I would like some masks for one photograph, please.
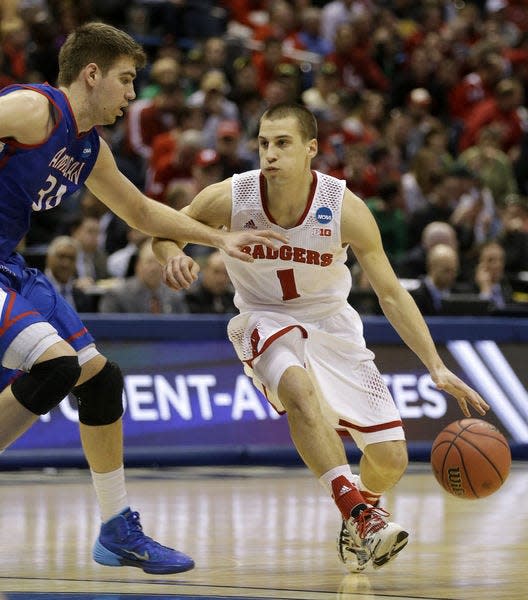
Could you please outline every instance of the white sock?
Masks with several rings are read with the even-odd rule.
[[[124,467],[122,466],[114,471],[106,473],[98,473],[91,471],[93,484],[99,505],[102,521],[105,522],[129,506],[125,484]]]
[[[340,476],[344,476],[359,489],[359,483],[360,481],[359,476],[352,473],[350,465],[346,464],[334,468],[328,471],[322,475],[319,479],[319,481],[324,488],[332,495],[332,486],[331,484],[333,480]]]

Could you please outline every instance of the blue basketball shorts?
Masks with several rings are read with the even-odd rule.
[[[88,331],[76,312],[56,290],[44,274],[37,270],[26,266],[19,255],[14,255],[9,260],[0,262],[0,355],[2,359],[0,370],[0,391],[9,385],[22,371],[4,366],[8,356],[13,354],[13,340],[17,346],[38,347],[41,338],[47,337],[48,342],[44,341],[40,346],[44,347],[62,339],[68,342],[77,352],[94,343],[94,339]]]

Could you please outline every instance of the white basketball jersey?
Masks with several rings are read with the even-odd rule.
[[[235,302],[240,311],[272,311],[285,312],[298,318],[316,320],[342,310],[346,306],[351,283],[350,271],[345,264],[347,255],[346,247],[342,247],[340,230],[341,220],[341,210],[346,182],[313,170],[313,182],[304,213],[294,227],[285,229],[276,224],[267,209],[266,183],[260,169],[232,176],[232,208],[231,231],[249,229],[270,229],[283,233],[288,237],[289,243],[272,250],[258,244],[244,249],[255,258],[253,263],[246,263],[223,254],[227,268],[236,291]]]

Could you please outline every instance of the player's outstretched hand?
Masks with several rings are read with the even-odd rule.
[[[435,373],[431,373],[432,378],[438,389],[440,389],[452,395],[457,401],[465,417],[471,417],[469,406],[472,406],[480,415],[484,415],[488,411],[490,407],[479,394],[465,383],[451,371],[444,367]]]
[[[250,230],[246,231],[227,232],[223,238],[223,244],[222,249],[230,256],[246,262],[253,262],[253,257],[242,249],[245,247],[260,244],[273,249],[277,248],[277,241],[287,243],[288,239],[283,235],[272,230]]]
[[[166,264],[162,267],[163,281],[169,287],[175,290],[180,290],[189,288],[192,283],[197,279],[200,268],[198,264],[190,257],[184,254],[178,254],[168,258]]]

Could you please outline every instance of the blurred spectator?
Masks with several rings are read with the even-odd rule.
[[[461,248],[468,248],[474,245],[479,245],[495,237],[500,229],[500,225],[494,199],[490,189],[483,185],[481,178],[476,173],[462,166],[452,168],[451,172],[457,172],[467,183],[458,200],[450,218],[450,223],[456,228]]]
[[[219,251],[214,251],[205,258],[199,279],[185,294],[187,304],[191,313],[211,313],[216,314],[235,313],[237,310],[233,302],[234,293],[224,262],[222,255]]]
[[[206,39],[203,43],[203,57],[204,67],[206,71],[213,70],[225,70],[228,56],[227,45],[226,40],[221,37],[213,36]]]
[[[206,187],[222,180],[223,167],[221,162],[221,158],[218,152],[213,149],[208,148],[200,151],[195,157],[192,169],[193,182],[195,194],[196,194]]]
[[[394,264],[402,258],[408,246],[407,241],[407,224],[404,211],[402,210],[403,204],[403,199],[401,193],[399,182],[388,182],[381,185],[380,186],[376,197],[368,199],[366,203],[373,215],[379,227],[384,248],[391,263]]]
[[[233,84],[227,97],[236,104],[241,112],[243,103],[247,100],[259,94],[259,83],[257,69],[249,56],[239,56],[234,60],[232,64]]]
[[[152,197],[167,204],[166,192],[174,183],[191,183],[193,179],[193,166],[197,155],[203,148],[204,144],[202,132],[195,129],[188,129],[184,131],[172,131],[165,136],[158,136],[155,140],[153,148],[156,155],[156,160],[151,160],[147,178],[147,193]]]
[[[459,269],[459,258],[457,250],[451,246],[444,244],[436,244],[426,252],[426,275],[422,279],[418,288],[414,289],[411,293],[419,308],[421,313],[425,315],[435,315],[442,314],[443,310],[442,304],[445,297],[456,291],[455,285]],[[462,291],[468,291],[467,288]]]
[[[187,105],[191,108],[200,108],[204,114],[203,135],[204,143],[205,147],[213,148],[216,140],[216,132],[219,122],[223,120],[238,120],[239,116],[238,107],[226,97],[229,92],[229,84],[225,75],[222,70],[210,70],[203,75],[200,84],[200,89],[190,96],[187,101]]]
[[[411,162],[410,170],[403,174],[401,180],[406,213],[410,219],[414,213],[425,208],[428,203],[428,197],[445,171],[441,158],[436,152],[428,148],[423,148],[416,153]]]
[[[528,271],[528,199],[516,195],[512,195],[506,198],[504,206],[501,211],[501,215],[502,229],[499,234],[498,239],[506,253],[505,264],[506,273],[511,276],[515,276],[522,271]]]
[[[437,110],[435,99],[442,96],[439,84],[437,82],[435,73],[437,65],[432,61],[425,48],[418,46],[412,51],[407,64],[395,76],[391,86],[390,103],[391,108],[402,108],[407,105],[411,92],[416,89],[425,89],[429,95],[430,99],[429,109],[432,114],[436,114]]]
[[[451,217],[460,197],[465,190],[466,182],[465,184],[466,177],[471,182],[471,174],[457,170],[440,174],[431,191],[427,196],[427,202],[426,206],[415,211],[411,216],[409,220],[409,243],[411,246],[418,243],[423,231],[428,224],[437,221],[442,221],[449,222]]]
[[[46,255],[45,273],[49,280],[59,293],[64,297],[67,302],[79,312],[97,312],[98,296],[86,293],[78,284],[76,277],[76,266],[78,247],[77,242],[72,238],[68,236],[58,236],[49,244]]]
[[[76,274],[79,281],[84,286],[92,285],[98,280],[108,278],[107,261],[107,253],[99,247],[98,239],[100,232],[99,220],[97,218],[88,216],[80,216],[70,224],[70,231],[71,237],[75,239],[78,244],[77,260],[76,265]]]
[[[284,41],[284,48],[288,49],[306,51],[313,53],[321,58],[332,51],[332,42],[322,35],[322,31],[321,8],[307,5],[301,11],[299,29],[288,35]]]
[[[340,85],[340,80],[335,63],[323,62],[316,70],[313,86],[302,92],[301,98],[304,105],[317,115],[329,110],[333,104],[337,102],[337,95]]]
[[[112,253],[126,245],[128,226],[124,221],[108,209],[109,208],[95,196],[85,187],[83,188],[79,198],[80,208],[80,215],[87,217],[91,217],[99,221],[98,247],[107,255]],[[70,233],[70,223],[75,222],[75,218],[66,221],[67,232]],[[56,212],[55,210],[50,212]]]
[[[472,171],[478,174],[484,186],[490,190],[497,205],[502,206],[509,195],[517,193],[518,189],[511,160],[499,147],[500,139],[500,131],[496,125],[491,124],[482,128],[478,135],[478,142],[460,154],[457,162],[468,167]]]
[[[274,0],[267,5],[268,21],[256,26],[253,35],[254,41],[262,41],[274,37],[282,42],[287,36],[295,31],[297,26],[296,16],[293,8],[291,4],[285,0]]]
[[[18,82],[27,81],[27,48],[29,39],[27,26],[23,20],[17,16],[9,19],[2,19],[0,26],[1,50],[3,57],[3,66],[6,75]]]
[[[511,285],[505,273],[505,251],[501,244],[495,241],[484,243],[479,250],[478,261],[475,270],[474,278],[475,286],[481,298],[490,300],[494,308],[500,310],[506,308],[506,305],[512,301],[512,290]]]
[[[359,15],[366,11],[370,3],[368,0],[334,0],[324,4],[321,14],[321,36],[331,44],[333,44],[335,36],[338,26],[342,23],[347,23],[353,20],[355,16]]]
[[[126,133],[125,152],[133,162],[130,168],[137,169],[143,174],[152,153],[152,144],[155,137],[161,133],[168,131],[175,126],[178,114],[185,107],[185,99],[184,92],[180,83],[164,85],[156,96],[150,99],[137,100],[130,105],[126,121]]]
[[[153,62],[149,72],[149,81],[141,90],[139,98],[146,99],[151,99],[155,97],[161,92],[164,87],[178,85],[181,75],[181,65],[175,57],[171,56],[165,56],[157,59]]]
[[[180,82],[184,90],[187,97],[198,90],[200,86],[200,82],[206,70],[202,51],[197,45],[189,50],[183,57],[182,62],[182,76]]]
[[[240,153],[241,130],[238,121],[228,121],[220,121],[217,130],[217,135],[216,148],[222,167],[222,179],[230,177],[234,174],[250,170],[253,168],[253,163],[250,159],[242,157]]]
[[[404,172],[410,168],[410,163],[411,159],[408,148],[407,139],[412,126],[412,122],[410,116],[405,111],[398,109],[391,109],[387,116],[383,136],[392,153],[398,157],[398,162],[401,166],[402,172]]]
[[[300,103],[301,87],[301,72],[298,66],[292,63],[286,62],[282,62],[275,67],[273,82],[274,81],[279,81],[285,87],[287,96],[287,102],[292,103]]]
[[[429,150],[437,156],[443,169],[449,170],[454,164],[455,160],[449,149],[449,132],[447,127],[440,123],[432,123],[431,127],[424,136],[422,148]]]
[[[27,46],[27,63],[29,71],[36,77],[38,81],[45,81],[53,85],[56,83],[58,72],[58,53],[59,49],[57,43],[58,32],[57,25],[51,16],[44,10],[38,10],[29,24],[31,41]]]
[[[477,104],[466,120],[459,144],[460,150],[465,150],[477,142],[479,132],[487,125],[495,124],[499,132],[500,148],[507,153],[516,146],[520,145],[526,118],[520,108],[523,102],[523,88],[516,79],[502,79],[495,88],[493,97],[483,100]]]
[[[264,95],[268,84],[274,79],[276,66],[287,61],[283,53],[282,42],[278,37],[270,36],[263,40],[262,50],[255,52],[252,57],[252,61],[256,71],[258,90],[261,95]]]
[[[143,242],[140,248],[135,268],[135,274],[107,290],[101,299],[99,305],[99,312],[104,313],[149,313],[153,314],[176,313],[183,313],[188,312],[183,293],[172,290],[162,282],[162,269],[152,250],[150,239]]]
[[[450,90],[449,97],[449,105],[450,115],[452,119],[464,121],[470,114],[477,103],[481,101],[492,97],[494,88],[505,73],[505,62],[498,52],[488,51],[476,59],[476,69],[466,75]]]
[[[129,227],[127,235],[128,242],[126,246],[109,255],[107,262],[107,268],[110,276],[116,278],[125,278],[133,276],[135,272],[135,267],[140,246],[149,236],[143,232],[133,228]]]
[[[426,88],[415,88],[410,93],[406,105],[406,111],[411,120],[411,126],[407,135],[407,156],[411,158],[424,146],[425,139],[432,129],[437,129],[441,128],[441,124],[432,114],[432,97]]]
[[[372,57],[370,49],[362,47],[359,42],[357,33],[353,24],[349,22],[338,24],[334,39],[334,51],[325,57],[325,61],[334,63],[340,75],[342,85],[351,92],[359,92],[366,87],[384,92],[389,90],[390,83]]]
[[[430,249],[438,244],[445,244],[458,251],[458,241],[456,231],[448,222],[437,221],[429,224],[423,229],[419,244],[416,245],[406,252],[402,258],[398,263],[396,269],[398,276],[404,278],[418,278],[426,273],[426,256]]]

